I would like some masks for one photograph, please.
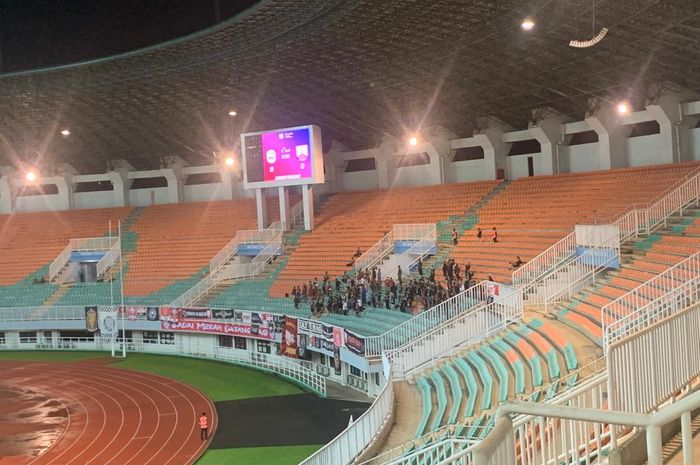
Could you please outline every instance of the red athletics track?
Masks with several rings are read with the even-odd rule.
[[[31,465],[188,465],[194,463],[208,445],[201,441],[197,418],[205,411],[210,419],[210,439],[217,423],[216,412],[210,400],[194,388],[174,380],[141,372],[112,368],[96,361],[80,363],[60,363],[0,362],[1,383],[12,388],[39,392],[64,404],[69,413],[58,439],[38,456],[32,458],[30,450],[25,457],[0,458],[0,464]]]

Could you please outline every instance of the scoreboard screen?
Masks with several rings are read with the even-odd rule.
[[[324,183],[322,147],[319,128],[315,126],[298,127],[243,134],[241,142],[244,166],[244,188],[272,187],[320,183]]]

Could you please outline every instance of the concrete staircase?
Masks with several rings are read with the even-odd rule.
[[[691,250],[700,251],[700,234],[690,233],[685,230],[700,217],[700,209],[692,209],[685,211],[683,216],[677,215],[668,219],[666,226],[647,236],[640,237],[630,241],[621,247],[621,269],[607,271],[593,283],[568,301],[556,304],[550,315],[570,326],[602,346],[601,311],[602,307],[689,256],[688,252],[678,251],[656,251],[654,244],[674,244],[674,238],[697,238],[693,245],[687,246]]]

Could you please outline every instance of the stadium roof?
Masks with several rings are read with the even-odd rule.
[[[401,138],[406,132],[441,125],[461,136],[472,135],[478,117],[495,116],[516,128],[526,126],[533,109],[548,106],[579,120],[586,114],[591,96],[613,99],[627,97],[643,104],[651,84],[668,83],[700,91],[700,3],[695,0],[596,0],[594,29],[592,0],[265,0],[241,14],[210,29],[165,44],[90,62],[0,76],[0,151],[5,161],[14,164],[43,155],[52,161],[69,162],[84,172],[104,171],[108,160],[124,158],[140,169],[158,167],[162,156],[179,155],[194,164],[209,163],[212,152],[236,148],[240,132],[313,123],[322,126],[326,144],[333,138],[351,148],[369,148],[387,134]],[[594,47],[579,50],[568,46],[569,39],[589,39],[602,27],[610,28],[607,37]],[[520,22],[531,15],[537,24],[531,32],[521,31]],[[70,137],[59,136],[63,128],[70,128]]]

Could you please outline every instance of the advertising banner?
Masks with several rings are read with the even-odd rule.
[[[234,317],[234,310],[230,309],[213,309],[211,310],[212,314],[212,318],[215,319],[233,319]]]
[[[158,321],[160,318],[159,311],[159,307],[147,307],[146,312],[147,320],[150,321]]]
[[[140,314],[141,316],[146,315],[146,307],[138,306],[129,306],[127,307],[120,307],[119,311],[120,315],[126,312],[125,317],[130,320],[136,320]]]
[[[293,358],[298,358],[297,327],[297,318],[286,317],[284,331],[281,343],[281,354]]]
[[[181,320],[177,321],[161,320],[161,329],[168,331],[197,332],[201,333],[227,335],[268,340],[273,340],[274,336],[273,332],[266,327],[259,327],[254,330],[251,325],[235,323],[194,320]]]
[[[354,354],[360,356],[364,356],[365,350],[364,345],[365,343],[364,338],[351,332],[347,330],[344,330],[345,334],[345,345],[348,350]]]
[[[118,317],[117,307],[103,307],[98,310],[99,322],[99,330],[101,335],[107,337],[113,337],[118,333],[117,324],[117,315]]]
[[[98,312],[96,306],[88,306],[84,308],[85,314],[85,320],[86,330],[89,332],[96,332],[98,329]]]

